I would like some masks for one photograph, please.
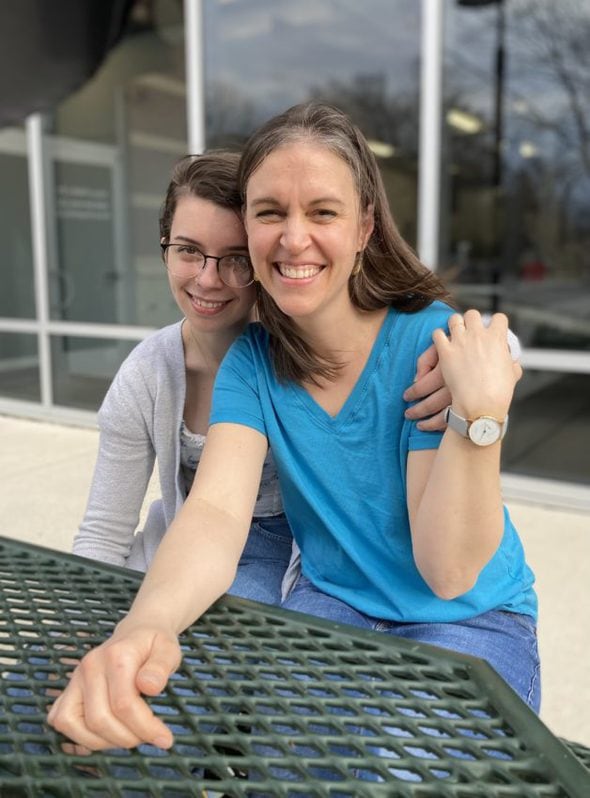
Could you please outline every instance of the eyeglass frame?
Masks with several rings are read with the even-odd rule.
[[[236,255],[229,254],[221,256],[215,256],[204,253],[194,244],[189,244],[182,242],[170,242],[166,243],[160,242],[160,246],[162,253],[162,258],[167,270],[172,274],[176,274],[170,271],[167,263],[166,256],[167,251],[170,247],[189,246],[196,250],[203,258],[203,264],[193,277],[197,277],[206,266],[208,259],[216,261],[216,271],[219,278],[227,287],[234,288],[247,288],[255,282],[254,271],[250,259],[248,255],[239,254],[239,257],[244,257],[249,261],[252,271],[252,279],[246,284],[237,286],[228,285],[222,278],[219,268],[219,262],[225,258],[232,257],[236,257]]]

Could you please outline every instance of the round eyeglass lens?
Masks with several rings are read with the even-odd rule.
[[[230,287],[245,287],[249,285],[253,282],[253,272],[249,257],[242,255],[228,255],[220,258],[218,262],[218,272],[221,280]]]
[[[205,263],[205,258],[203,254],[194,247],[186,245],[168,245],[165,251],[165,260],[168,270],[173,274],[180,276],[189,276],[201,270]]]

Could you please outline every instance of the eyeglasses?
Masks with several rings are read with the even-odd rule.
[[[208,259],[215,260],[219,278],[226,286],[236,288],[244,288],[254,283],[254,275],[251,261],[247,255],[239,254],[231,254],[218,257],[204,254],[194,244],[162,244],[161,245],[164,262],[168,271],[175,276],[188,278],[197,276],[204,267]]]

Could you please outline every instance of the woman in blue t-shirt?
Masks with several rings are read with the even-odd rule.
[[[264,458],[270,444],[277,466],[285,510],[301,552],[301,575],[286,605],[291,608],[484,656],[532,708],[539,705],[539,665],[535,634],[536,600],[519,538],[502,503],[500,491],[500,448],[520,367],[512,361],[506,345],[507,318],[496,314],[487,328],[475,310],[460,316],[447,306],[448,294],[438,278],[422,265],[398,233],[390,213],[376,162],[362,134],[343,113],[329,106],[313,103],[293,108],[264,125],[248,142],[239,165],[249,249],[255,272],[261,324],[252,324],[231,348],[217,375],[209,433],[192,491],[163,540],[131,610],[108,641],[86,656],[49,714],[51,724],[90,749],[151,743],[164,747],[172,745],[172,735],[137,694],[157,694],[181,659],[176,635],[202,614],[230,585],[244,544]],[[414,373],[417,357],[433,339],[451,396],[446,433],[425,432],[405,417],[404,388]]]

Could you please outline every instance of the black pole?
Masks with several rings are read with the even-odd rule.
[[[505,73],[505,7],[504,0],[497,0],[496,35],[495,70],[494,103],[494,131],[492,181],[494,217],[494,224],[497,249],[497,253],[492,271],[492,286],[498,286],[501,280],[501,251],[500,238],[501,226],[498,218],[500,213],[503,170],[504,102],[503,104]],[[494,290],[492,297],[491,309],[494,314],[500,310],[500,297],[498,291]]]
[[[503,0],[498,0],[498,6],[496,28],[495,80],[494,115],[494,139],[493,186],[496,188],[500,187],[502,182],[502,150],[504,119],[503,108],[504,83],[505,79],[505,8]]]

